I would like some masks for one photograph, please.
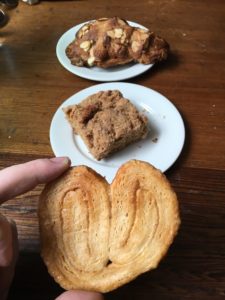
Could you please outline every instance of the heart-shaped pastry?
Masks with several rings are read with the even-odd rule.
[[[108,184],[104,178],[91,169],[85,166],[73,167],[61,177],[46,186],[40,198],[39,207],[40,236],[41,240],[41,253],[49,272],[60,285],[67,290],[72,289],[90,290],[104,292],[110,291],[132,280],[140,274],[157,267],[160,261],[165,255],[177,232],[180,222],[177,198],[165,176],[158,170],[146,162],[131,160],[120,167],[111,185]]]

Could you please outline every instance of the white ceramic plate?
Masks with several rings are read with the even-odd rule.
[[[175,162],[181,151],[185,140],[185,130],[183,121],[176,107],[166,98],[154,90],[136,84],[115,82],[116,83],[104,83],[93,86],[80,91],[72,96],[61,105],[56,112],[52,120],[50,130],[50,140],[52,148],[56,156],[69,156],[73,165],[87,165],[95,170],[111,182],[114,177],[117,170],[123,163],[131,159],[137,159],[149,162],[157,168],[164,172]],[[74,135],[71,127],[65,117],[62,108],[73,104],[77,104],[88,96],[102,90],[112,90],[117,89],[137,107],[139,111],[144,113],[148,117],[150,132],[146,139],[131,145],[107,158],[100,161],[94,159],[81,139],[78,135]]]
[[[70,29],[62,35],[57,44],[56,50],[56,54],[59,61],[67,70],[81,77],[92,80],[97,81],[117,81],[131,78],[141,74],[145,72],[153,66],[153,64],[146,65],[140,64],[136,64],[132,63],[121,66],[105,69],[100,68],[96,67],[89,68],[85,67],[79,67],[72,65],[65,52],[66,47],[74,40],[76,32],[87,22],[85,22],[74,27]],[[128,22],[132,26],[143,28],[146,29],[146,28],[139,24],[132,22]]]

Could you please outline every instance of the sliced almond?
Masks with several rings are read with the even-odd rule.
[[[112,38],[115,38],[115,34],[114,30],[109,30],[111,31],[107,31],[107,35]]]
[[[139,42],[135,41],[133,41],[131,45],[132,51],[135,52],[139,51],[141,46],[141,44]]]
[[[105,17],[104,17],[103,18],[99,18],[98,21],[104,21],[109,19]]]
[[[84,50],[86,52],[90,49],[91,45],[91,42],[89,41],[85,41],[80,44],[80,48]]]
[[[150,31],[147,29],[142,28],[138,28],[138,31],[142,33],[146,33]]]
[[[77,35],[78,35],[78,38],[82,38],[84,34],[82,30],[80,30]]]
[[[114,29],[115,35],[116,38],[121,38],[123,34],[123,30],[120,28],[116,28]]]
[[[126,39],[126,32],[124,30],[123,33],[121,37],[121,42],[122,44],[125,43]]]
[[[89,25],[84,25],[82,28],[82,30],[83,32],[87,32],[89,29]]]
[[[90,56],[87,61],[87,62],[89,66],[93,66],[95,59],[95,57],[94,56]]]

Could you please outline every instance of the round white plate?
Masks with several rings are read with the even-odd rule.
[[[72,65],[65,52],[67,46],[74,40],[76,32],[87,22],[85,22],[74,27],[70,29],[62,35],[57,44],[56,50],[56,54],[59,61],[67,70],[81,77],[92,80],[97,81],[117,81],[127,79],[134,77],[143,73],[149,69],[153,66],[153,64],[145,65],[136,63],[136,64],[132,63],[121,66],[109,68],[105,69],[96,67],[89,68],[85,67],[80,67]],[[127,22],[132,26],[138,27],[146,29],[145,27],[137,23],[131,22]]]
[[[154,90],[139,85],[128,83],[114,82],[116,83],[106,83],[95,85],[80,91],[72,96],[61,105],[56,112],[52,120],[50,130],[50,140],[53,151],[56,156],[67,156],[71,159],[72,165],[87,165],[95,170],[111,182],[115,175],[117,170],[122,164],[131,159],[136,159],[146,161],[150,163],[163,172],[165,171],[175,162],[181,151],[185,140],[185,130],[183,121],[176,107],[166,98]],[[149,121],[149,133],[146,139],[142,140],[127,147],[110,156],[109,158],[98,161],[94,159],[81,139],[78,135],[74,135],[71,127],[64,115],[62,108],[73,104],[77,104],[90,95],[102,90],[113,90],[116,89],[120,90],[125,98],[129,99],[137,108],[141,112],[147,116]]]

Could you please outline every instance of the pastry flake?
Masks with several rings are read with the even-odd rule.
[[[166,178],[161,172],[146,162],[131,160],[120,167],[111,185],[107,183],[105,179],[93,170],[85,166],[73,167],[58,179],[46,185],[40,197],[38,214],[39,216],[41,247],[41,254],[49,272],[62,287],[68,290],[73,289],[108,292],[132,280],[141,274],[157,267],[160,261],[166,254],[178,230],[180,222],[177,197]]]

